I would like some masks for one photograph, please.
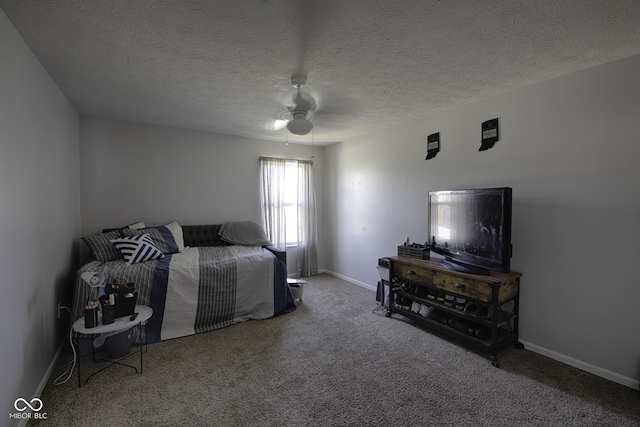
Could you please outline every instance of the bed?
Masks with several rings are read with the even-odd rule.
[[[286,252],[271,246],[260,226],[249,222],[237,222],[213,225],[181,226],[174,222],[158,227],[145,227],[142,222],[116,229],[108,229],[99,234],[82,237],[90,250],[90,260],[76,272],[73,308],[73,320],[84,317],[84,308],[88,300],[96,299],[95,291],[80,278],[83,272],[100,272],[105,274],[106,283],[134,283],[138,297],[137,304],[149,305],[153,310],[153,315],[147,324],[146,337],[140,336],[144,331],[135,333],[133,341],[150,343],[214,330],[252,319],[265,319],[293,311],[296,306],[287,281]],[[135,239],[149,242],[158,251],[148,259],[138,260],[124,250],[122,245],[131,244]]]

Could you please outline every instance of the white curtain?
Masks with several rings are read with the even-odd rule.
[[[275,247],[286,248],[285,222],[284,197],[285,173],[286,159],[260,157],[260,187],[262,219],[264,229],[268,237]]]
[[[313,177],[313,161],[298,161],[298,207],[297,211],[298,239],[297,270],[299,277],[306,277],[318,274],[317,259],[317,237],[316,214],[316,199],[314,182]]]
[[[260,157],[260,190],[263,225],[269,238],[275,246],[286,247],[287,240],[286,231],[286,221],[284,195],[285,189],[285,174],[287,163],[295,163],[297,171],[297,185],[296,218],[292,218],[297,224],[297,263],[296,268],[298,277],[305,277],[317,274],[317,237],[315,188],[313,178],[313,161],[305,161]]]

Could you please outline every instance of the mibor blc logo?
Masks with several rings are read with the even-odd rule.
[[[47,419],[47,412],[39,412],[43,409],[43,404],[42,400],[38,398],[34,398],[29,401],[21,397],[16,399],[14,403],[14,408],[19,412],[9,413],[9,419]]]

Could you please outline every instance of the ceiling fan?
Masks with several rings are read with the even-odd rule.
[[[291,113],[292,119],[288,121],[287,126],[288,131],[295,135],[307,135],[313,128],[313,123],[308,119],[309,113],[313,107],[313,102],[303,98],[301,92],[301,88],[305,86],[307,81],[306,76],[297,76],[295,75],[291,77],[292,86],[297,89],[297,93],[293,101],[294,106],[289,108]]]
[[[307,85],[307,76],[302,74],[295,74],[291,76],[291,85],[296,89],[296,94],[286,102],[285,107],[274,119],[270,119],[265,126],[269,129],[278,131],[286,127],[287,131],[292,135],[301,136],[307,135],[313,131],[317,137],[318,128],[326,133],[350,127],[362,114],[362,107],[353,99],[348,97],[343,91],[337,92],[327,84],[321,85],[313,95],[307,90],[301,90]],[[316,93],[322,91],[323,95]]]

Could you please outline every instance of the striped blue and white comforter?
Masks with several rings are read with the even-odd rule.
[[[154,342],[209,331],[252,319],[264,319],[295,310],[295,304],[286,280],[287,274],[286,266],[269,251],[260,247],[231,246],[189,248],[181,253],[170,254],[161,259],[130,265],[121,260],[106,262],[90,261],[79,269],[76,276],[73,316],[75,320],[84,316],[84,307],[87,300],[91,298],[91,289],[79,276],[84,272],[104,272],[107,283],[121,283],[134,282],[138,296],[138,304],[149,305],[153,310],[153,315],[147,324],[147,341]],[[138,342],[143,337],[136,337]]]

